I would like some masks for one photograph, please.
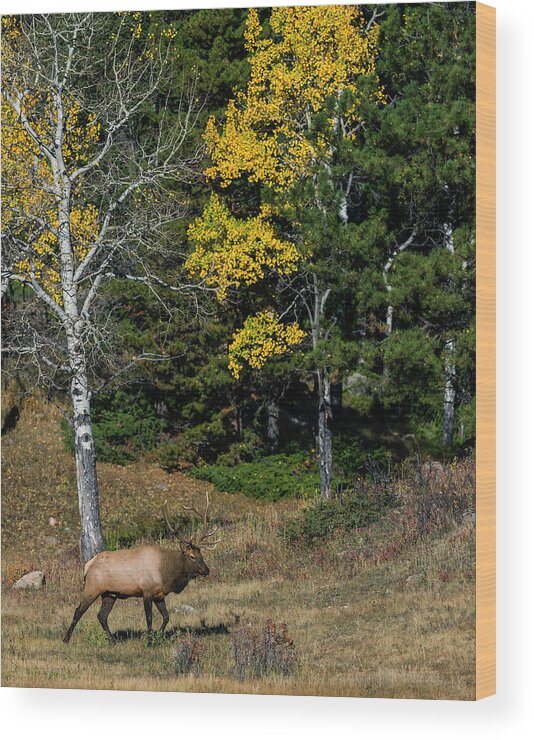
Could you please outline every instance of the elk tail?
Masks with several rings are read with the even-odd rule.
[[[89,568],[96,558],[98,556],[95,556],[92,558],[85,564],[84,569],[84,582]]]

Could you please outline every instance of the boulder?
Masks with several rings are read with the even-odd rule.
[[[476,515],[475,511],[469,510],[467,510],[463,512],[462,516],[463,522],[467,523],[468,524],[475,525],[476,519]]]
[[[39,571],[33,571],[26,574],[16,581],[12,588],[19,589],[36,590],[44,587],[46,580],[43,572]]]
[[[173,611],[180,614],[187,615],[193,614],[195,612],[195,608],[194,607],[190,605],[184,604],[185,605],[181,605],[174,607]]]
[[[369,384],[369,380],[367,376],[359,372],[355,372],[343,378],[343,391],[348,394],[358,396],[364,395],[368,392]]]

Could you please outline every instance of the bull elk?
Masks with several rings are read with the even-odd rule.
[[[63,641],[68,643],[79,620],[95,600],[100,596],[102,601],[98,619],[107,636],[113,638],[107,620],[116,600],[137,597],[143,598],[148,633],[152,631],[152,607],[154,603],[162,616],[161,634],[170,620],[164,599],[170,592],[181,593],[190,581],[200,576],[208,576],[209,570],[202,556],[201,549],[213,549],[220,540],[212,540],[218,526],[209,528],[207,523],[210,500],[206,492],[206,507],[202,514],[193,506],[182,505],[183,509],[196,515],[203,520],[202,530],[196,537],[193,533],[189,540],[179,537],[180,550],[169,550],[156,545],[142,545],[135,548],[101,552],[86,563],[84,570],[84,587],[81,601],[77,608]],[[172,534],[178,534],[171,524],[167,502],[163,506],[164,519]]]

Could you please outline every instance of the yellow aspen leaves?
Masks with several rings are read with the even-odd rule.
[[[48,161],[39,151],[38,147],[30,138],[11,105],[2,99],[2,160],[3,168],[2,191],[2,220],[29,245],[27,254],[14,266],[20,275],[38,280],[43,288],[57,303],[61,304],[61,270],[57,232],[59,225],[58,213],[54,195],[54,178]],[[70,229],[71,247],[78,261],[84,258],[98,233],[98,209],[92,204],[72,205],[70,213]],[[83,126],[78,120],[79,108],[78,104],[71,104],[67,112],[70,128],[65,147],[65,156],[80,162],[88,156],[90,143],[98,137],[98,125],[92,116]],[[38,132],[45,137],[43,117],[38,117],[35,109],[36,101],[29,98],[26,107]],[[80,180],[77,184],[77,191],[81,185]]]
[[[245,321],[243,327],[235,333],[229,348],[229,368],[235,379],[239,379],[245,363],[254,368],[259,369],[272,357],[284,354],[292,347],[301,343],[307,334],[296,323],[282,324],[272,312],[266,310],[249,317]]]
[[[9,101],[6,89],[2,97],[2,127],[1,148],[3,173],[2,184],[2,221],[27,246],[22,257],[14,266],[20,275],[38,281],[42,288],[60,305],[62,301],[60,257],[58,239],[59,218],[55,192],[56,185],[50,162],[28,133],[22,121]],[[80,103],[65,93],[62,97],[63,130],[62,155],[67,167],[79,166],[89,159],[100,136],[100,125],[93,113],[83,114]],[[21,101],[21,111],[45,146],[51,149],[58,118],[58,109],[50,91],[36,89],[26,92]],[[70,242],[75,259],[82,260],[99,233],[98,209],[93,204],[80,204],[76,202],[82,187],[82,178],[78,179],[72,194],[73,204],[70,210]],[[10,60],[12,45],[19,42],[20,33],[15,20],[11,18],[2,18],[2,26],[4,34],[2,48],[4,59]]]
[[[252,285],[263,279],[268,271],[284,274],[290,274],[296,271],[299,261],[299,253],[295,245],[277,237],[274,227],[270,224],[268,208],[262,208],[258,216],[244,220],[234,217],[220,198],[214,194],[210,199],[201,216],[189,226],[188,235],[195,245],[195,249],[186,261],[186,269],[190,274],[199,276],[207,286],[216,288],[218,300],[225,300],[230,288],[242,285]]]
[[[245,175],[250,182],[261,182],[278,191],[282,191],[297,181],[310,165],[325,156],[325,141],[311,131],[311,117],[324,107],[328,98],[349,92],[353,101],[344,112],[348,139],[352,136],[352,128],[359,120],[359,77],[374,76],[379,30],[377,25],[367,30],[364,18],[357,6],[315,6],[310,7],[273,8],[270,16],[271,36],[263,35],[256,9],[249,10],[246,32],[246,42],[251,68],[250,79],[245,93],[240,92],[229,102],[222,131],[218,131],[215,119],[210,119],[206,132],[206,140],[213,164],[207,171],[208,177],[219,178],[223,186],[227,186],[236,178]],[[384,94],[376,80],[374,97],[380,103]]]
[[[256,9],[249,10],[245,34],[251,76],[244,92],[237,92],[227,106],[222,127],[212,117],[207,124],[205,139],[212,163],[205,173],[224,187],[241,178],[261,184],[275,192],[280,202],[278,208],[262,206],[259,215],[246,219],[235,219],[218,196],[212,196],[202,215],[190,227],[189,236],[196,246],[185,267],[216,288],[219,299],[223,300],[231,287],[256,284],[268,270],[288,275],[296,270],[309,245],[302,245],[300,255],[295,245],[277,236],[274,217],[289,216],[291,189],[318,166],[330,167],[334,149],[329,139],[332,134],[351,141],[360,123],[362,95],[379,104],[385,97],[375,74],[379,29],[377,25],[368,29],[362,12],[356,6],[327,6],[323,7],[278,7],[271,10],[269,24],[263,29]],[[259,369],[273,356],[282,354],[305,338],[305,334],[296,323],[284,325],[270,312],[265,311],[249,318],[234,336],[229,349],[229,367],[234,377],[238,378],[245,364]],[[329,112],[328,130],[314,124],[314,118],[321,112]]]

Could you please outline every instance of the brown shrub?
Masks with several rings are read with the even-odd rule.
[[[407,540],[411,541],[437,530],[442,531],[461,521],[464,515],[473,511],[475,507],[475,456],[446,465],[434,462],[419,464],[413,468],[403,482],[399,496],[402,512],[402,522]]]
[[[201,670],[201,659],[203,652],[203,647],[200,640],[195,637],[183,637],[179,639],[174,658],[174,670],[177,675],[181,675],[192,674],[199,677]]]
[[[273,620],[267,619],[264,627],[259,629],[252,626],[243,627],[232,635],[232,650],[235,663],[235,671],[238,679],[242,681],[251,677],[256,678],[275,673],[288,676],[295,668],[297,661],[296,653],[293,641],[288,637],[286,624],[281,624],[279,629]]]
[[[29,561],[17,558],[16,560],[4,564],[4,569],[3,580],[8,586],[12,586],[17,581],[25,574],[33,570]]]

